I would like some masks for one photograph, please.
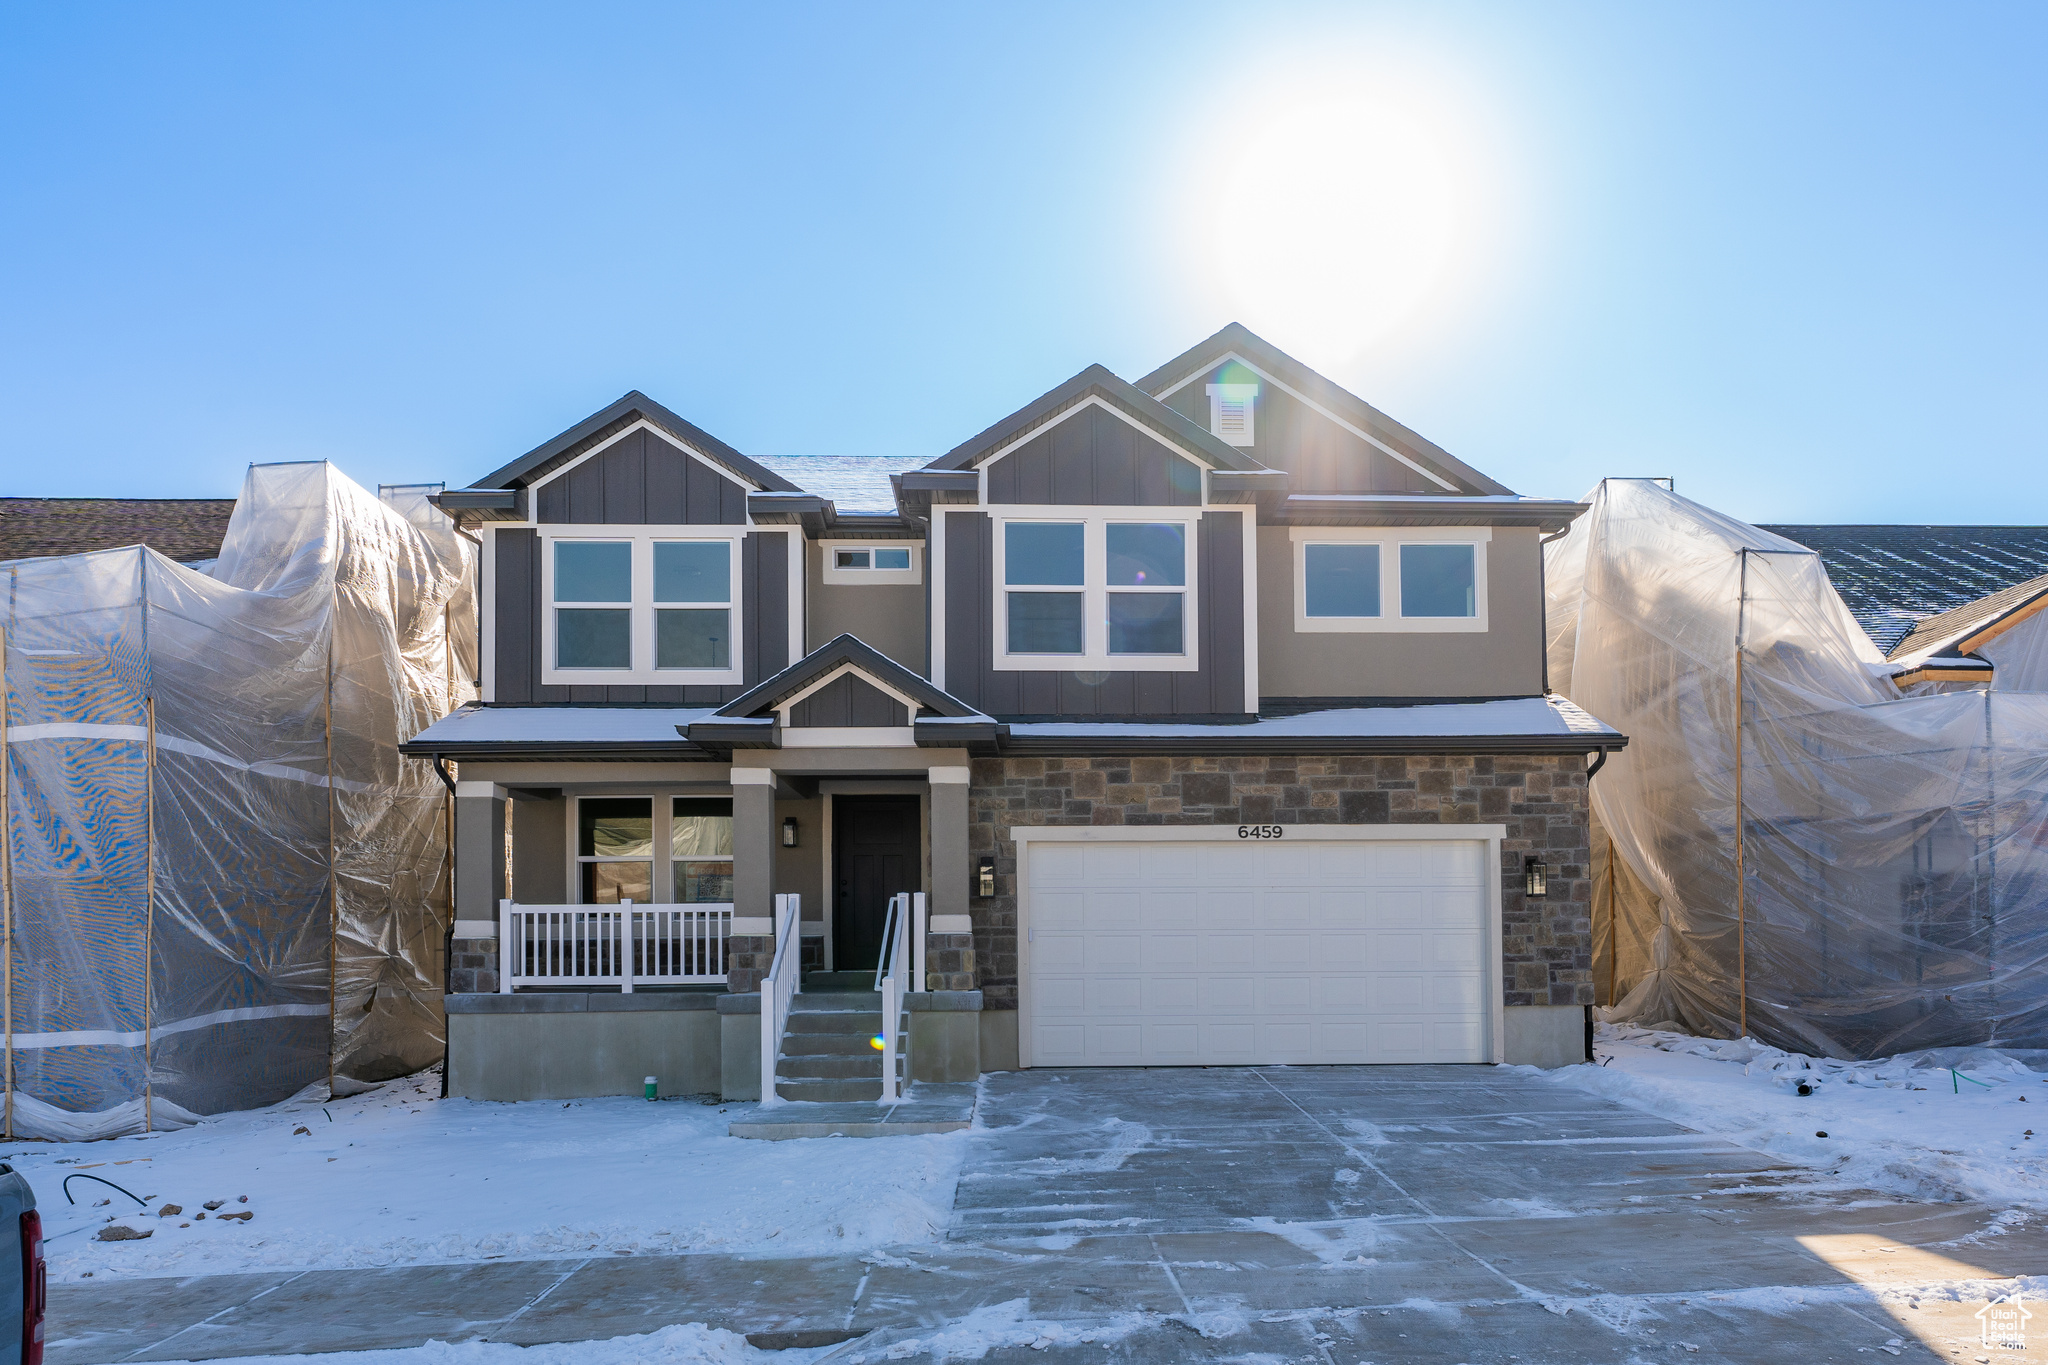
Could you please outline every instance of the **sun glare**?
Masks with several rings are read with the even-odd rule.
[[[1204,180],[1211,270],[1244,320],[1329,361],[1345,360],[1415,324],[1428,307],[1453,291],[1459,274],[1473,265],[1476,218],[1481,211],[1480,172],[1468,130],[1427,92],[1362,81],[1357,88],[1323,93],[1282,92],[1256,103],[1257,115],[1233,121],[1225,146],[1212,148]]]

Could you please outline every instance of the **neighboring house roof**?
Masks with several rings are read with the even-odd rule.
[[[783,492],[802,492],[794,484],[635,390],[477,482],[471,487],[500,489],[526,487],[545,479],[548,474],[643,419],[701,454],[764,489]]]
[[[2048,572],[2048,526],[1798,525],[1767,525],[1762,528],[1817,551],[1839,595],[1882,652],[1897,657],[1903,641],[1928,619],[1967,606]]]
[[[0,498],[0,560],[57,556],[145,544],[172,559],[187,563],[217,558],[237,500],[229,499]]]
[[[969,471],[995,452],[1047,420],[1092,398],[1101,398],[1159,436],[1217,468],[1236,471],[1260,471],[1264,466],[1098,364],[1093,365],[923,467],[935,471]]]
[[[1333,412],[1385,445],[1457,485],[1465,493],[1508,495],[1513,491],[1475,469],[1234,321],[1203,341],[1136,381],[1136,388],[1155,395],[1174,388],[1193,375],[1206,371],[1233,354],[1314,404]]]
[[[2048,607],[2048,575],[2042,575],[1933,617],[1926,618],[1887,654],[1890,660],[1902,660],[1915,655],[1960,659],[2000,636],[2007,630]]]
[[[895,514],[898,508],[889,476],[921,468],[926,462],[924,457],[890,456],[811,456],[764,457],[758,462],[812,494],[834,503],[839,514]]]

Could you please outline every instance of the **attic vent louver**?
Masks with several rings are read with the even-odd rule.
[[[1210,403],[1210,426],[1213,435],[1233,446],[1250,448],[1254,443],[1254,400],[1258,390],[1257,383],[1225,383],[1206,385]]]

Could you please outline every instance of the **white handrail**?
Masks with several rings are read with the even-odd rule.
[[[878,965],[878,988],[881,993],[882,1031],[882,1085],[878,1103],[892,1104],[901,1100],[901,1088],[897,1062],[901,1051],[900,1016],[908,986],[912,957],[910,937],[913,920],[922,920],[923,894],[899,893],[891,898],[886,921],[882,960]]]
[[[688,904],[547,905],[518,904],[506,899],[498,905],[499,992],[509,994],[521,986],[615,986],[624,993],[649,985],[707,984],[725,980],[732,917],[731,906]]]
[[[801,987],[800,895],[792,893],[774,896],[775,949],[770,968],[761,985],[761,1104],[765,1107],[783,1102],[775,1087],[780,1045],[794,995]]]
[[[912,928],[912,938],[914,970],[912,976],[911,988],[916,991],[925,991],[929,989],[927,957],[928,921],[925,893],[915,893],[913,897],[914,914]]]

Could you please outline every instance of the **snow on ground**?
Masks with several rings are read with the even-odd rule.
[[[710,1251],[778,1256],[857,1251],[934,1239],[947,1222],[968,1134],[772,1142],[729,1137],[726,1125],[758,1106],[628,1098],[494,1103],[438,1098],[439,1076],[427,1072],[345,1100],[303,1096],[266,1109],[215,1116],[190,1129],[83,1144],[15,1144],[3,1155],[31,1182],[44,1218],[53,1278],[130,1273],[159,1276],[276,1268],[371,1266],[561,1255]],[[74,1180],[68,1206],[59,1185],[74,1170],[111,1180],[147,1200],[147,1210],[94,1180]],[[152,1233],[147,1240],[103,1242],[95,1232],[111,1222]]]
[[[1826,1169],[1846,1185],[1923,1198],[1968,1199],[2016,1210],[2048,1210],[2048,1077],[2025,1064],[2043,1055],[1978,1048],[1912,1053],[1870,1062],[1844,1062],[1784,1052],[1749,1039],[1727,1041],[1698,1038],[1676,1032],[1604,1024],[1597,1027],[1596,1052],[1602,1064],[1535,1073],[1552,1083],[1583,1089],[1796,1164]]]
[[[476,1341],[461,1343],[434,1341],[411,1348],[323,1354],[317,1358],[325,1365],[766,1365],[797,1365],[820,1358],[832,1347],[767,1351],[754,1348],[741,1335],[697,1324],[668,1327],[652,1333],[605,1340],[526,1347]],[[308,1365],[305,1354],[238,1358],[237,1365]]]

